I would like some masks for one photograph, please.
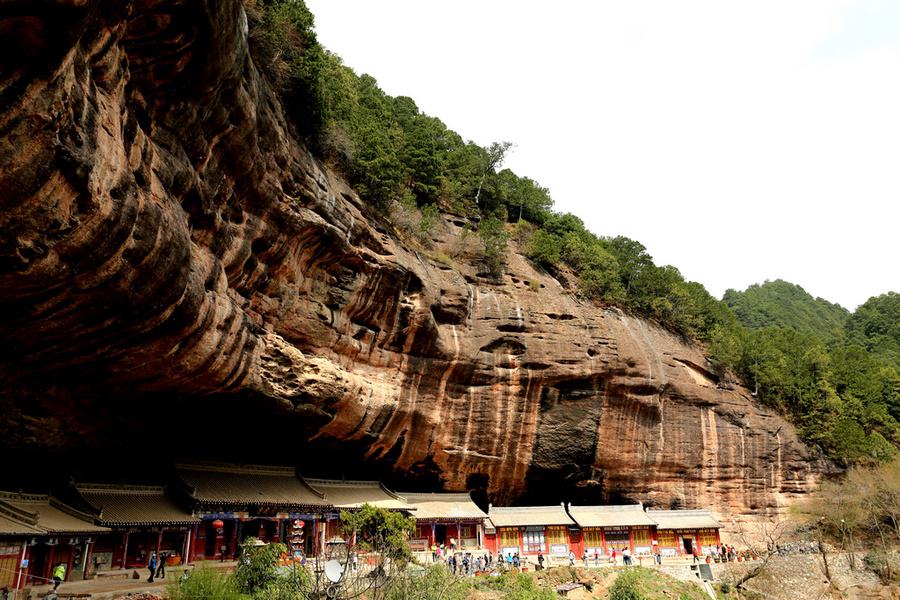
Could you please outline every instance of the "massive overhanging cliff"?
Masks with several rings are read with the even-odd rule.
[[[125,448],[167,438],[173,453],[201,450],[241,458],[240,436],[253,430],[248,456],[342,470],[368,465],[407,484],[481,490],[499,504],[523,499],[638,500],[659,505],[711,506],[724,514],[775,512],[814,486],[820,463],[783,419],[756,403],[746,388],[713,375],[699,347],[641,318],[581,301],[512,250],[501,282],[481,278],[463,249],[450,263],[409,248],[291,134],[278,98],[255,68],[248,49],[247,20],[239,0],[115,2],[0,3],[0,45],[4,50],[0,114],[0,363],[3,451],[11,456],[28,449]],[[464,223],[446,215],[434,237],[438,252],[456,246]],[[207,414],[212,425],[189,420]]]

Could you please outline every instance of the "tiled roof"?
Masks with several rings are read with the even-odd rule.
[[[551,506],[521,507],[498,507],[490,506],[488,516],[495,527],[537,526],[556,525],[575,525],[574,521],[569,517],[562,505],[555,505]]]
[[[640,504],[633,505],[585,506],[569,506],[569,514],[580,527],[605,527],[650,526],[656,523],[649,518]]]
[[[415,515],[417,520],[438,520],[442,519],[459,520],[480,520],[488,516],[474,503],[468,493],[397,493],[416,509]]]
[[[0,502],[0,535],[29,535],[44,534],[44,532],[28,524],[17,519],[9,518],[2,513],[4,507],[2,502]]]
[[[324,495],[327,502],[337,508],[360,508],[365,504],[393,510],[415,510],[404,499],[386,489],[380,482],[372,481],[332,480],[318,479],[305,479],[311,487]]]
[[[324,499],[322,494],[312,489],[296,476],[294,469],[281,467],[194,464],[177,466],[178,477],[188,486],[188,493],[200,503],[212,504],[225,503],[256,505],[275,505],[289,507],[318,506],[327,506],[331,504]]]
[[[84,484],[77,487],[80,494],[88,503],[100,512],[99,521],[104,525],[142,525],[187,524],[199,522],[199,518],[193,517],[190,512],[180,508],[167,497],[163,488],[152,486],[120,486],[89,484]]]
[[[647,514],[657,525],[657,529],[687,529],[710,528],[720,528],[724,526],[713,516],[709,510],[648,510]]]
[[[3,521],[0,525],[0,534],[37,534],[90,533],[109,532],[108,528],[93,524],[93,516],[76,510],[47,495],[0,492],[0,516]]]

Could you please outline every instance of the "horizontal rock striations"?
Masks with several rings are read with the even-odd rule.
[[[698,347],[640,318],[580,301],[513,251],[502,283],[481,279],[463,247],[452,261],[437,261],[402,244],[391,230],[370,216],[358,196],[292,137],[277,96],[256,69],[248,49],[247,19],[239,0],[111,2],[0,3],[0,44],[5,49],[0,98],[0,369],[5,453],[36,445],[60,449],[128,443],[140,424],[173,428],[195,405],[212,412],[220,440],[240,431],[243,410],[280,431],[255,449],[278,462],[308,460],[320,451],[384,468],[394,477],[484,492],[497,504],[529,498],[633,499],[660,505],[713,506],[724,513],[769,512],[813,487],[820,466],[783,419],[758,405],[745,388],[716,378]],[[447,219],[436,235],[437,250],[448,253],[459,244],[462,223]]]

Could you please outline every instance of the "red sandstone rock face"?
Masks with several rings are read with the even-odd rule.
[[[744,387],[715,380],[700,349],[640,318],[580,301],[513,251],[507,275],[500,284],[479,279],[464,253],[449,267],[408,248],[367,214],[360,199],[290,136],[279,102],[256,70],[248,51],[246,18],[238,0],[193,3],[171,2],[61,2],[34,16],[0,8],[0,35],[14,60],[4,67],[0,108],[0,329],[6,445],[77,446],[106,417],[143,394],[156,398],[261,397],[315,429],[296,432],[319,448],[351,447],[396,472],[437,476],[448,489],[484,486],[495,503],[513,501],[526,492],[549,498],[564,490],[598,501],[623,497],[659,504],[711,505],[725,514],[775,511],[812,486],[819,466],[784,420],[756,404]],[[446,253],[459,242],[460,224],[447,221],[435,241]]]

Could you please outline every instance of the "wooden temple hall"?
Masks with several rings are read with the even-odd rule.
[[[572,551],[580,559],[586,550],[591,558],[627,548],[635,555],[649,554],[658,549],[663,556],[690,555],[695,549],[706,554],[718,544],[721,525],[708,510],[646,510],[639,504],[623,506],[587,506],[489,507],[487,514],[473,502],[468,493],[395,493],[376,481],[353,481],[304,478],[292,468],[211,463],[179,463],[168,486],[77,482],[53,495],[0,492],[0,588],[16,589],[48,582],[57,563],[66,565],[66,580],[89,578],[102,571],[145,567],[153,554],[164,557],[167,565],[236,559],[242,541],[250,536],[266,542],[284,542],[294,556],[314,556],[336,538],[344,538],[339,517],[341,511],[359,510],[365,503],[415,517],[416,527],[410,541],[412,549],[429,557],[433,548],[527,555],[567,556]]]
[[[488,518],[485,522],[485,547],[491,552],[504,554],[568,556],[571,551],[580,560],[587,553],[588,558],[601,557],[608,558],[614,550],[620,554],[626,549],[634,556],[648,556],[658,552],[663,556],[691,556],[696,549],[698,554],[711,554],[720,543],[719,531],[723,525],[707,510],[645,510],[642,504],[606,506],[578,506],[561,504],[552,506],[520,507],[489,507]]]

